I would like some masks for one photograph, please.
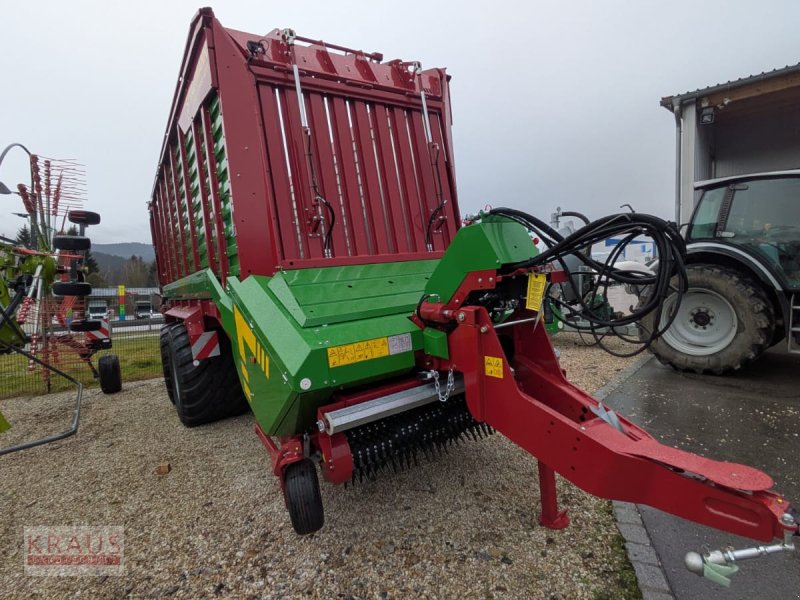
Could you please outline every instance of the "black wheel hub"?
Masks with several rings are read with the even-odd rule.
[[[701,308],[690,311],[690,322],[695,326],[699,328],[705,329],[713,323],[714,318],[712,314],[710,314],[708,310],[704,308]]]

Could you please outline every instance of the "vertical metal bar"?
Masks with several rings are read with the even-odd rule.
[[[415,157],[415,165],[417,173],[417,180],[420,184],[423,203],[425,213],[422,225],[424,232],[427,228],[430,216],[438,205],[437,200],[436,187],[433,177],[429,147],[426,141],[422,119],[420,112],[414,111],[409,111],[409,129],[411,142]],[[444,246],[435,242],[441,236],[431,236],[431,241],[434,250],[444,250]]]
[[[201,269],[197,237],[197,224],[195,219],[194,200],[191,194],[191,183],[189,177],[189,168],[185,145],[186,137],[182,131],[178,127],[179,158],[181,165],[183,176],[183,181],[185,193],[186,207],[188,211],[187,216],[187,224],[189,231],[192,248],[194,267],[194,272]]]
[[[295,86],[295,92],[297,97],[300,116],[301,126],[304,128],[308,128],[308,121],[305,106],[302,100],[303,96],[300,81],[300,76],[298,67],[296,63],[293,63],[293,71]]]
[[[455,198],[455,187],[451,178],[448,163],[449,158],[446,153],[446,146],[443,138],[439,113],[433,113],[431,120],[433,142],[439,147],[439,158],[434,166],[438,171],[442,187],[443,198],[448,201],[441,216],[445,216],[446,219],[441,229],[442,233],[442,240],[446,248],[452,240],[458,227],[458,217]]]
[[[164,247],[161,244],[161,239],[157,229],[156,220],[157,222],[157,208],[155,202],[155,198],[153,197],[150,202],[149,209],[151,235],[156,251],[156,262],[157,278],[160,282],[163,280],[162,275],[165,275],[162,265],[163,259],[157,250]]]
[[[220,274],[216,258],[215,245],[209,207],[209,195],[207,186],[208,168],[204,146],[200,131],[200,127],[197,118],[192,122],[192,131],[195,149],[195,158],[197,167],[199,186],[201,197],[201,202],[206,250],[209,266],[216,275]]]
[[[155,190],[155,195],[157,199],[157,203],[160,233],[161,239],[163,243],[164,261],[164,265],[166,270],[167,282],[172,282],[175,278],[172,266],[173,249],[171,246],[171,239],[167,235],[167,224],[165,211],[167,210],[166,201],[161,191],[159,182]]]
[[[158,194],[157,189],[154,189],[150,202],[149,207],[151,219],[151,232],[153,237],[153,241],[157,254],[157,268],[159,272],[159,284],[166,283],[168,276],[165,264],[165,247],[163,244],[163,238],[160,227],[160,205],[158,199]],[[160,260],[158,257],[160,248]]]
[[[390,112],[396,148],[396,154],[400,175],[401,189],[405,199],[409,217],[413,252],[426,252],[424,227],[426,222],[425,212],[422,208],[423,203],[416,175],[414,153],[406,122],[406,114],[403,108],[394,107]]]
[[[180,264],[182,260],[182,250],[178,241],[178,235],[173,216],[174,210],[172,199],[168,192],[168,165],[165,161],[162,172],[161,184],[162,196],[165,200],[165,204],[167,208],[167,217],[169,230],[168,234],[172,250],[171,255],[173,259],[173,279],[178,279],[182,276],[180,268]]]
[[[164,254],[165,248],[159,227],[159,209],[156,200],[155,194],[151,200],[150,209],[150,217],[151,233],[156,250],[156,265],[158,272],[158,282],[162,285],[167,282],[168,276],[164,263]]]
[[[340,97],[331,97],[329,105],[336,155],[339,161],[340,175],[344,199],[348,207],[349,217],[348,222],[354,255],[372,255],[374,247],[372,233],[369,225],[365,220],[361,199],[361,193],[359,186],[352,131],[349,122],[348,108],[344,99]]]
[[[152,205],[152,198],[151,203],[148,208],[149,216],[149,221],[151,236],[154,246],[156,249],[155,255],[156,271],[156,279],[161,280],[160,276],[162,272],[161,267],[161,263],[157,249],[160,247],[160,239],[156,232],[154,222],[155,217],[154,212],[155,209]],[[86,306],[84,306],[84,310],[86,310]]]
[[[422,110],[423,122],[424,126],[425,138],[429,145],[432,141],[431,129],[425,91],[421,88],[420,96],[421,98]]]
[[[281,116],[273,87],[261,86],[260,91],[261,111],[267,155],[270,168],[269,176],[273,189],[274,213],[276,217],[274,229],[279,235],[281,254],[281,260],[295,260],[305,256],[305,236],[298,237],[298,226],[295,222],[295,216],[291,204],[292,195],[289,174],[284,151]]]
[[[177,279],[182,278],[185,274],[183,270],[184,258],[184,249],[180,241],[179,229],[177,211],[177,207],[171,187],[172,174],[170,168],[169,159],[167,156],[163,176],[162,185],[169,209],[170,234],[174,251],[173,255],[175,259],[175,275]]]
[[[311,187],[311,179],[308,162],[306,158],[306,147],[307,139],[299,110],[300,102],[295,89],[284,89],[282,96],[284,100],[281,107],[284,117],[284,125],[294,194],[297,201],[298,215],[310,239],[310,231],[307,223],[309,219],[319,215],[319,207],[312,196]],[[314,258],[323,257],[322,238],[321,232],[317,237],[308,240],[309,255]]]
[[[347,252],[344,230],[343,207],[340,199],[334,166],[333,151],[329,134],[323,96],[317,93],[311,93],[306,95],[309,106],[311,128],[314,133],[312,140],[314,148],[311,159],[316,161],[315,165],[319,178],[320,194],[330,203],[337,217],[331,233],[333,255],[345,256]],[[331,223],[327,223],[327,227],[331,228]]]
[[[377,250],[379,254],[387,254],[392,252],[394,247],[394,241],[389,239],[391,234],[387,229],[377,168],[374,151],[371,126],[365,103],[360,101],[352,101],[351,105],[353,110],[353,122],[355,129],[362,183],[367,201],[368,210],[367,214],[371,227],[375,234]]]
[[[178,228],[183,252],[183,259],[184,277],[193,272],[189,265],[189,254],[188,245],[186,239],[185,224],[183,214],[183,204],[181,196],[175,159],[175,153],[171,147],[168,152],[170,163],[171,178],[172,190],[177,213]]]
[[[386,206],[387,220],[387,225],[393,235],[396,252],[411,252],[410,235],[407,224],[408,210],[399,186],[397,167],[390,131],[386,107],[377,103],[372,105],[373,130],[375,134],[378,159],[378,169],[382,184]]]
[[[227,252],[227,241],[225,236],[220,197],[216,158],[214,150],[212,128],[208,107],[204,105],[201,109],[203,132],[203,136],[205,140],[205,147],[213,209],[212,213],[215,225],[216,240],[218,245],[222,280],[224,284],[229,272],[229,264]]]

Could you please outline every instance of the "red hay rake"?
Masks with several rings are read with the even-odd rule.
[[[28,358],[27,371],[42,378],[47,393],[51,391],[54,378],[65,379],[78,387],[71,427],[62,433],[0,449],[0,455],[64,438],[77,432],[83,384],[70,374],[87,367],[106,393],[118,392],[121,386],[118,358],[112,355],[101,357],[97,369],[91,360],[97,352],[111,347],[108,320],[91,320],[86,313],[85,297],[91,293],[92,287],[85,279],[84,258],[92,243],[85,235],[86,226],[100,224],[100,215],[82,209],[86,194],[85,175],[82,165],[72,160],[58,160],[30,154],[31,185],[19,184],[16,192],[20,197],[30,223],[30,242],[24,246],[6,238],[0,241],[3,258],[0,282],[0,353],[16,352]],[[66,231],[67,221],[72,225]]]

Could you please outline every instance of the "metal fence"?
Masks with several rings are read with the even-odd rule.
[[[62,320],[52,315],[56,312],[43,307],[35,327],[29,319],[23,328],[31,341],[24,348],[48,363],[74,377],[86,385],[99,385],[95,373],[99,358],[110,353],[119,356],[123,382],[157,377],[162,375],[159,345],[159,333],[164,320],[162,315],[144,303],[128,300],[122,311],[118,298],[108,298],[103,305],[92,299],[83,300],[63,313]],[[17,353],[0,354],[0,398],[37,395],[69,389],[73,385],[52,371]],[[93,351],[87,341],[87,334],[70,331],[70,323],[84,318],[106,320],[112,348]],[[52,300],[57,306],[58,300]]]

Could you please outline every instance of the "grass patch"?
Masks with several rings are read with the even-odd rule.
[[[612,560],[616,567],[614,580],[609,582],[613,586],[613,590],[598,592],[595,596],[595,600],[614,600],[618,599],[631,600],[639,600],[643,598],[633,566],[628,556],[623,536],[617,532],[611,540]],[[614,516],[612,501],[604,502],[603,511],[611,517],[612,521],[616,523]]]
[[[91,359],[96,369],[100,357],[107,354],[115,354],[119,357],[123,381],[154,378],[162,375],[158,330],[151,332],[139,332],[114,335],[112,349],[95,354]],[[0,398],[34,395],[67,390],[73,388],[72,383],[54,373],[50,372],[49,382],[42,369],[37,366],[34,370],[29,370],[29,359],[16,353],[0,355]],[[99,385],[88,365],[78,357],[76,352],[59,345],[57,358],[53,361],[56,367],[71,375],[86,386]]]

